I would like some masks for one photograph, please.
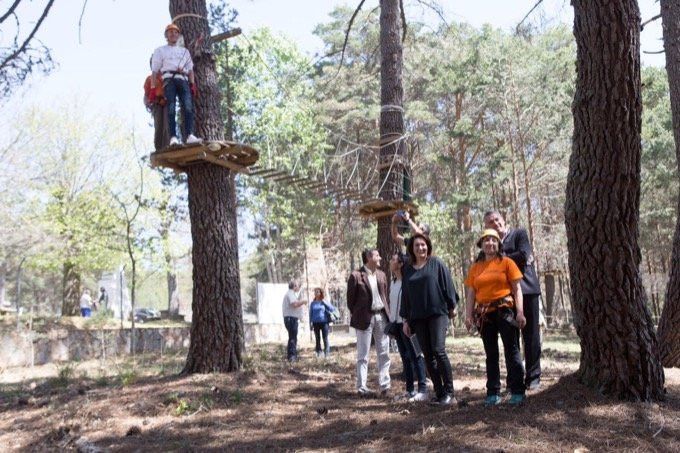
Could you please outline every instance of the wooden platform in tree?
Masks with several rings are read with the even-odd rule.
[[[229,141],[205,141],[200,143],[187,145],[173,145],[163,150],[151,153],[151,166],[172,168],[176,171],[182,171],[189,166],[206,162],[221,166],[240,173],[249,174],[249,167],[255,164],[259,157],[258,151],[247,145]]]
[[[418,215],[418,210],[417,205],[410,201],[372,199],[358,206],[358,209],[361,216],[366,218],[377,219],[394,215],[398,210],[408,211],[413,216]]]

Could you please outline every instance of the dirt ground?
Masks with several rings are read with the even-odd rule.
[[[667,397],[664,402],[649,404],[620,402],[606,398],[580,385],[573,374],[578,365],[578,342],[571,336],[552,333],[544,340],[543,385],[540,391],[530,393],[527,404],[517,409],[503,405],[491,409],[483,408],[485,377],[481,340],[477,336],[449,339],[458,406],[441,409],[424,404],[395,401],[393,397],[404,391],[398,354],[392,354],[393,395],[389,398],[358,398],[354,389],[354,345],[339,346],[330,360],[316,359],[310,349],[303,350],[301,360],[291,367],[283,359],[283,345],[269,345],[250,348],[242,372],[225,375],[177,376],[185,358],[183,354],[160,357],[147,356],[104,363],[97,361],[22,369],[4,369],[0,378],[0,449],[4,451],[172,451],[329,450],[336,451],[365,450],[466,451],[680,451],[680,369],[666,369]],[[369,379],[376,386],[375,357],[372,350]]]

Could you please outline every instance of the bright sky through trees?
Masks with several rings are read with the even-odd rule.
[[[148,71],[148,60],[153,49],[163,43],[163,28],[169,21],[168,4],[166,0],[101,0],[96,2],[87,2],[80,30],[80,44],[78,23],[84,1],[59,2],[52,10],[38,36],[47,45],[53,49],[53,55],[59,66],[51,76],[35,80],[17,92],[7,107],[12,111],[27,103],[61,102],[70,97],[85,98],[95,114],[111,109],[136,124],[145,124],[149,118],[141,102],[143,81]],[[239,11],[238,24],[247,36],[254,28],[266,26],[289,37],[310,54],[320,53],[321,41],[312,34],[314,26],[328,19],[328,14],[335,6],[343,4],[355,6],[358,2],[331,0],[234,0],[228,3]],[[465,21],[475,25],[489,23],[507,30],[517,24],[535,4],[535,0],[487,0],[474,2],[449,0],[443,2],[447,21]],[[567,0],[545,0],[543,6],[532,14],[531,20],[563,21],[571,22],[572,9]],[[648,26],[643,33],[643,50],[656,51],[662,49],[660,20]],[[424,20],[435,25],[437,19],[434,14],[407,0],[406,6],[412,19]],[[640,0],[643,21],[659,13],[659,7],[655,0]],[[32,22],[43,2],[36,1],[18,13]],[[663,57],[657,55],[642,55],[646,64],[663,65]],[[364,6],[367,11],[377,6],[378,0],[368,0]]]

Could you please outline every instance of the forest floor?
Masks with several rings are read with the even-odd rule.
[[[680,451],[680,369],[666,369],[667,399],[658,403],[628,403],[610,399],[580,385],[573,374],[578,367],[579,345],[573,334],[549,333],[544,340],[543,379],[542,389],[530,393],[524,407],[512,408],[504,404],[490,409],[482,407],[485,394],[484,357],[480,338],[468,336],[449,338],[458,406],[441,409],[424,404],[395,401],[393,396],[404,392],[398,353],[392,355],[393,397],[359,398],[355,392],[353,343],[337,347],[329,360],[315,358],[311,349],[303,349],[300,361],[291,366],[283,360],[283,345],[266,345],[249,348],[242,372],[178,377],[185,355],[141,356],[102,363],[95,361],[31,368],[2,370],[0,377],[0,445],[3,451],[96,451],[313,450],[353,451],[358,450],[537,451]],[[374,351],[370,352],[369,383],[376,382]]]

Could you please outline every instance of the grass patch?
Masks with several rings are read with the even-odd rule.
[[[53,380],[54,385],[61,387],[67,387],[72,380],[75,375],[76,367],[76,362],[65,362],[65,363],[57,365],[57,376]]]

